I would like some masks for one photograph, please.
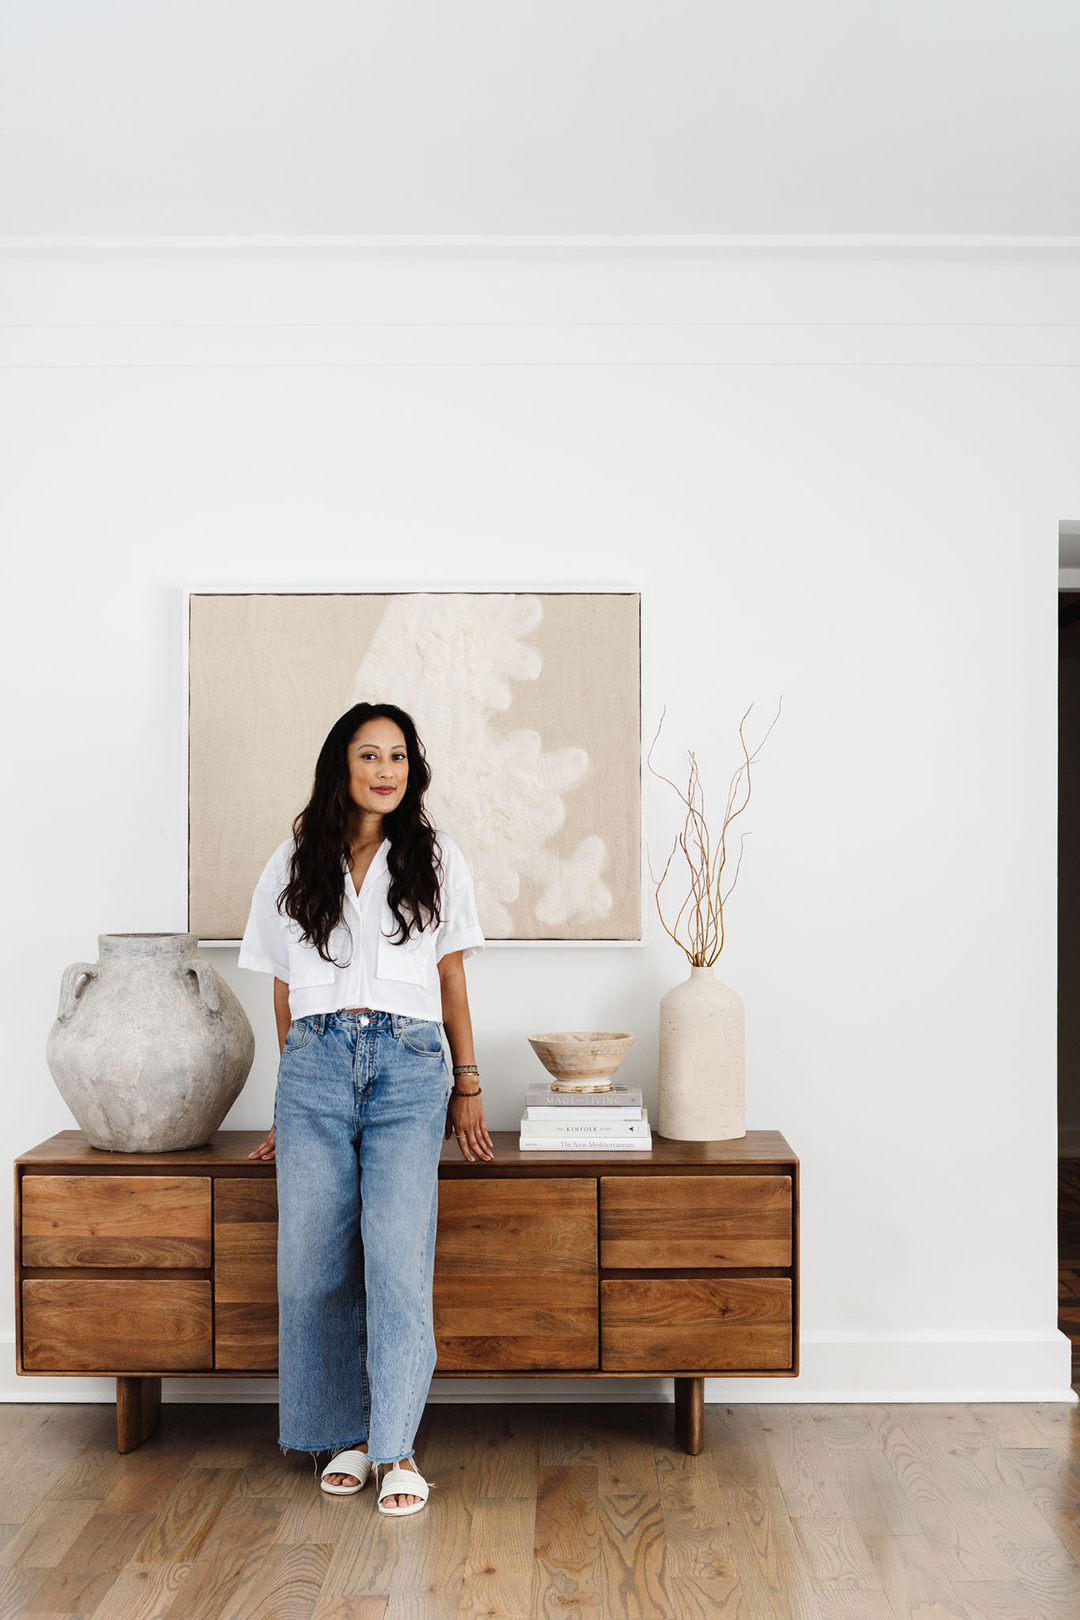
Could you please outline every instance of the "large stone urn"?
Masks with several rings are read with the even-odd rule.
[[[238,999],[209,962],[197,955],[197,936],[192,934],[99,934],[97,963],[73,963],[62,975],[58,1014],[47,1041],[47,1062],[56,1085],[92,1146],[123,1152],[163,1152],[203,1146],[211,1139],[246,1081],[254,1058],[255,1036]]]
[[[665,993],[660,1002],[659,1027],[659,1089],[658,1132],[662,1136],[679,1140],[708,1141],[745,1137],[744,1005],[736,992],[716,979],[712,966],[691,966],[688,978]]]

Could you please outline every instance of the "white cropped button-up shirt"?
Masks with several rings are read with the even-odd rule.
[[[375,853],[357,895],[346,861],[342,858],[344,901],[342,919],[331,934],[328,949],[342,968],[324,959],[309,942],[300,941],[301,925],[276,910],[275,900],[287,882],[293,839],[285,839],[271,855],[256,885],[238,959],[240,967],[271,973],[289,984],[290,1015],[295,1019],[352,1006],[366,1006],[433,1021],[442,1021],[441,993],[437,962],[448,953],[460,950],[467,958],[487,945],[479,923],[471,875],[458,845],[447,834],[435,833],[443,868],[440,895],[442,921],[398,946],[386,936],[399,932],[387,901],[389,878],[387,837]]]

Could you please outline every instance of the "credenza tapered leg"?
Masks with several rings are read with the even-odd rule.
[[[676,1436],[688,1454],[697,1455],[702,1451],[704,1442],[704,1377],[674,1377],[675,1428]]]
[[[161,1376],[118,1376],[116,1382],[117,1450],[121,1453],[132,1451],[142,1444],[157,1426],[160,1416],[161,1394]]]

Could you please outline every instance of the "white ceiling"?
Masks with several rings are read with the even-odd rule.
[[[339,236],[937,234],[1080,236],[1080,6],[1069,0],[538,0],[6,0],[0,14],[0,233],[7,235],[320,235]]]

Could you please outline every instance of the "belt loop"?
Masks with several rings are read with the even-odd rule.
[[[388,1015],[389,1019],[390,1029],[392,1036],[396,1038],[399,1033],[399,1016],[395,1011],[390,1011]]]

